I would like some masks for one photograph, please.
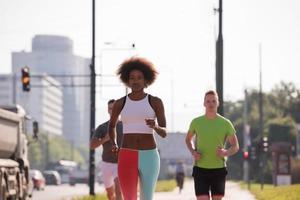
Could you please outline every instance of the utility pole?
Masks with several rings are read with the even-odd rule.
[[[90,68],[90,74],[91,72],[90,81],[90,140],[91,140],[95,127],[95,75],[96,77],[95,70],[95,0],[92,0],[92,56]],[[90,149],[89,154],[89,159],[90,157],[89,164],[89,190],[90,188],[89,194],[91,195],[95,195],[94,187],[95,179],[95,150]]]
[[[246,89],[244,92],[245,96],[244,105],[244,110],[243,119],[244,123],[243,138],[243,145],[244,153],[246,150],[249,154],[251,152],[250,149],[251,142],[250,139],[250,127],[248,124],[248,93]],[[243,167],[243,177],[244,181],[248,183],[248,189],[250,189],[250,164],[251,156],[249,156],[250,158],[246,160],[244,158]]]
[[[259,46],[259,133],[261,137],[260,139],[260,143],[259,145],[263,145],[262,144],[263,138],[263,102],[262,83],[262,48],[260,43]],[[260,172],[261,174],[260,179],[261,185],[261,189],[263,189],[264,181],[264,174],[265,156],[265,152],[263,151],[261,151],[260,158]],[[262,146],[261,146],[261,150],[262,148]]]
[[[223,13],[222,6],[222,0],[219,0],[219,9],[217,10],[219,14],[219,25],[218,36],[216,44],[216,88],[219,98],[219,102],[218,113],[222,115],[224,114],[223,99],[223,45],[222,26],[222,11]]]

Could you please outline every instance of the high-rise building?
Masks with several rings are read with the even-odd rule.
[[[15,100],[14,91],[16,87],[14,84],[15,84],[14,77],[10,74],[0,74],[0,104],[1,106],[6,105],[10,105],[15,104]]]
[[[52,78],[46,75],[42,76],[38,79],[32,80],[31,84],[39,87],[39,90],[33,90],[29,92],[23,92],[21,83],[20,76],[9,74],[4,75],[0,75],[0,106],[11,106],[17,104],[21,105],[25,110],[32,120],[35,120],[39,122],[39,126],[41,131],[45,133],[51,134],[62,135],[63,129],[62,123],[63,121],[63,114],[62,110],[63,106],[62,92],[61,87],[59,82]],[[32,132],[30,125],[29,128],[29,132]]]
[[[90,123],[89,107],[90,103],[89,86],[89,77],[69,76],[60,76],[63,75],[87,75],[91,72],[89,68],[90,60],[73,54],[73,41],[67,37],[50,35],[36,35],[32,41],[32,52],[26,52],[22,51],[20,52],[12,52],[12,61],[13,73],[19,74],[23,66],[29,66],[31,75],[45,74],[45,73],[59,81],[62,86],[63,96],[63,134],[67,140],[76,145],[83,144],[88,142],[90,133],[89,129]],[[31,91],[42,89],[34,86],[31,89]],[[30,79],[34,79],[34,76]]]

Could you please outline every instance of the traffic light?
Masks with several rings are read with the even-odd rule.
[[[268,136],[267,138],[266,136],[262,138],[262,144],[263,152],[268,152]]]
[[[21,69],[22,73],[22,77],[21,78],[23,91],[29,92],[30,90],[30,77],[29,68],[26,66]]]
[[[33,121],[33,136],[34,138],[38,138],[38,134],[39,130],[38,123],[37,121]]]
[[[251,146],[250,149],[250,156],[251,160],[256,160],[257,158],[257,156],[256,153],[257,155],[256,148],[255,146]]]
[[[247,151],[243,151],[243,158],[244,160],[248,160],[249,158],[249,152]]]

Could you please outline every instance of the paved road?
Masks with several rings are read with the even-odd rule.
[[[89,193],[89,189],[88,185],[84,184],[78,184],[75,186],[69,186],[68,184],[64,184],[59,186],[46,186],[45,191],[34,191],[32,200],[69,200],[72,198],[70,197],[85,195]],[[171,192],[163,192],[155,193],[154,200],[195,200],[193,181],[189,180],[185,182],[183,191],[180,194],[178,188]],[[223,200],[255,200],[252,194],[245,190],[241,189],[237,183],[231,182],[229,180],[226,184],[226,194]],[[103,193],[104,189],[103,185],[95,184],[95,193]]]
[[[76,184],[75,186],[71,186],[67,184],[61,184],[63,185],[56,186],[50,185],[45,187],[45,190],[40,191],[34,190],[32,199],[30,200],[69,200],[72,198],[70,197],[85,195],[89,194],[89,188],[87,184]],[[95,184],[95,192],[103,193],[104,189],[103,185]]]
[[[185,182],[184,188],[182,192],[180,194],[178,188],[171,192],[165,192],[155,193],[154,200],[195,200],[196,198],[194,192],[194,186],[193,181],[190,180]],[[232,182],[228,181],[226,184],[226,194],[223,200],[255,200],[254,196],[253,196],[249,191],[241,189],[237,183]]]

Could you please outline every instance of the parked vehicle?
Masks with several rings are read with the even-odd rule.
[[[70,174],[70,177],[69,184],[73,186],[77,183],[83,183],[88,184],[89,182],[89,173],[87,169],[83,169],[77,168],[73,170],[72,170]]]
[[[26,127],[26,122],[28,119],[26,115],[25,111],[22,107],[18,106],[1,107],[0,110],[0,177],[0,199],[6,200],[7,199],[15,199],[24,200],[32,195],[30,187],[29,168],[29,163],[27,155],[28,151],[27,149],[28,141],[26,137],[27,130]],[[34,137],[37,138],[37,134],[38,130],[37,122],[33,122]]]
[[[44,190],[45,188],[46,182],[44,177],[42,173],[41,172],[41,171],[35,169],[31,169],[29,173],[32,180],[34,189],[40,190]]]
[[[69,183],[70,177],[70,175],[71,171],[77,167],[77,163],[75,161],[67,160],[60,160],[55,163],[53,163],[47,167],[47,170],[53,170],[57,171],[60,175],[61,179],[61,183]]]
[[[45,176],[46,184],[47,185],[60,185],[61,183],[61,178],[60,174],[56,171],[52,170],[47,170],[43,172],[44,178]]]

